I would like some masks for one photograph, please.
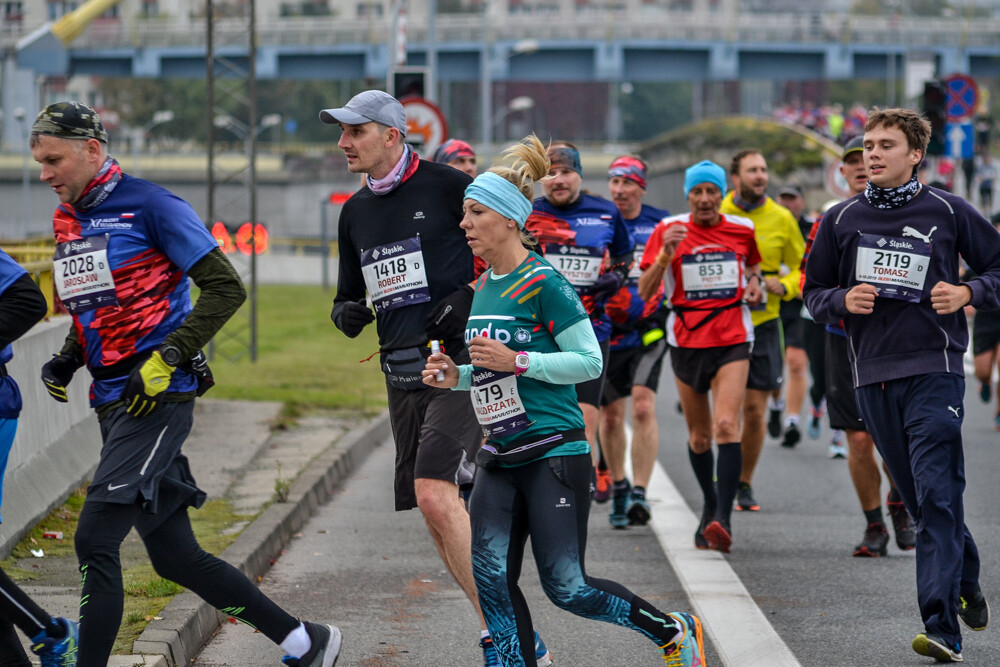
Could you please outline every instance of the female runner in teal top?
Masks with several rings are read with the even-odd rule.
[[[526,249],[522,229],[531,209],[534,183],[547,175],[550,166],[544,145],[534,135],[504,152],[503,161],[475,179],[467,188],[462,225],[473,253],[491,266],[475,283],[475,294],[465,334],[473,364],[458,366],[443,352],[430,355],[422,377],[429,386],[469,391],[486,439],[476,459],[479,466],[470,501],[473,571],[485,620],[503,666],[535,665],[534,634],[529,610],[518,585],[524,546],[529,535],[543,590],[556,605],[574,614],[631,628],[655,641],[668,665],[704,665],[701,621],[686,612],[663,613],[616,582],[591,577],[585,573],[584,556],[593,469],[573,385],[599,376],[602,363],[601,351],[584,308],[570,283],[539,255]]]

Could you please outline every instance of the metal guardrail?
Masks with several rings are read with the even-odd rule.
[[[41,290],[47,302],[49,314],[55,314],[54,307],[56,300],[54,296],[53,267],[54,239],[32,238],[17,240],[0,240],[0,247],[26,270]]]
[[[642,6],[630,11],[584,9],[573,12],[513,13],[490,17],[488,24],[490,41],[534,39],[549,42],[590,40],[613,41],[655,41],[753,43],[813,43],[855,45],[905,45],[908,50],[923,47],[1000,47],[1000,21],[988,19],[859,16],[835,13],[819,14],[743,13],[731,16],[670,11],[658,7]],[[269,17],[257,26],[259,46],[327,46],[387,43],[391,28],[391,18],[351,19],[332,17]],[[129,21],[96,23],[72,44],[72,49],[129,47],[140,48],[202,46],[205,40],[200,18],[150,19],[133,18]],[[478,44],[483,38],[484,22],[482,14],[442,14],[437,17],[436,38],[439,44]],[[424,43],[428,37],[426,17],[410,16],[407,35],[411,43]],[[220,20],[216,29],[221,36],[241,29]]]

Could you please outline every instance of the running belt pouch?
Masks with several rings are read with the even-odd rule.
[[[421,371],[425,368],[426,364],[425,356],[422,347],[409,347],[383,351],[381,358],[382,369],[390,385],[396,388],[406,390],[414,390],[427,388],[422,381]]]
[[[476,464],[485,469],[490,469],[502,464],[506,466],[523,464],[538,459],[551,450],[567,442],[586,441],[586,432],[582,429],[573,429],[568,431],[537,435],[517,440],[509,444],[501,450],[499,443],[492,441],[486,441],[479,449],[476,456]]]

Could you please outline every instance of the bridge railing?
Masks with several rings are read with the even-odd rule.
[[[884,45],[892,42],[909,48],[930,47],[995,46],[1000,44],[1000,21],[990,19],[970,20],[951,18],[858,16],[842,14],[783,14],[743,13],[733,17],[669,11],[646,6],[634,12],[593,10],[544,14],[514,13],[491,17],[489,24],[489,40],[500,41],[535,39],[548,42],[586,40],[648,40],[658,42],[666,40],[747,43],[831,43]],[[348,19],[337,17],[286,18],[269,16],[258,23],[258,43],[263,46],[387,44],[391,26],[390,18]],[[195,18],[137,19],[93,25],[71,46],[75,49],[122,47],[166,47],[199,46],[204,44],[203,20]],[[480,43],[483,38],[483,16],[477,14],[439,15],[436,24],[437,41],[442,44]],[[412,44],[427,40],[426,17],[410,16],[407,33]],[[231,26],[223,20],[216,24],[217,32],[238,34],[245,24],[235,20]]]

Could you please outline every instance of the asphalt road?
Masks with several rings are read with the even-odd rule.
[[[760,513],[734,513],[734,544],[731,556],[693,550],[690,533],[700,509],[700,495],[686,455],[684,418],[675,410],[676,394],[669,371],[661,383],[658,409],[661,428],[660,464],[665,473],[652,484],[654,523],[647,527],[616,531],[607,524],[608,505],[593,505],[586,569],[593,575],[617,580],[665,610],[696,610],[706,623],[709,665],[901,666],[934,664],[912,652],[909,642],[922,628],[916,603],[913,552],[900,552],[891,541],[887,558],[859,559],[850,556],[865,527],[844,460],[827,458],[828,431],[788,451],[769,438],[754,482]],[[345,632],[344,652],[338,665],[481,665],[477,626],[465,597],[445,572],[417,512],[392,512],[391,487],[392,445],[387,442],[377,449],[340,492],[314,516],[261,583],[263,589],[291,611],[309,619],[335,623]],[[541,592],[529,554],[521,579],[536,625],[560,665],[662,665],[649,641],[627,630],[577,618],[554,607]],[[966,399],[967,522],[981,550],[983,591],[1000,611],[1000,521],[994,499],[1000,467],[1000,434],[992,429],[992,408],[980,403],[973,380]],[[227,624],[192,665],[204,667],[274,665],[282,651],[247,627]],[[967,663],[1000,665],[1000,632],[992,626],[984,632],[965,631],[963,651]]]

